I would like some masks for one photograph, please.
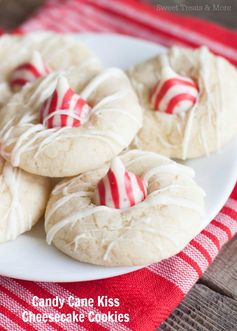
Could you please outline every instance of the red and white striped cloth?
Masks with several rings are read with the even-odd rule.
[[[164,321],[215,258],[221,247],[237,233],[237,186],[221,211],[206,229],[200,234],[180,253],[176,256],[133,273],[104,280],[78,283],[40,283],[16,280],[0,276],[0,330],[38,330],[42,331],[47,330],[85,330],[149,331],[153,330]],[[193,47],[205,44],[213,51],[228,58],[232,63],[237,64],[237,33],[197,19],[180,17],[163,11],[156,10],[135,0],[50,0],[39,10],[37,14],[18,29],[19,33],[37,30],[46,29],[63,32],[90,31],[115,32],[137,36],[166,45],[179,44]],[[52,298],[57,295],[65,299],[71,294],[81,297],[95,298],[99,295],[106,295],[113,298],[120,298],[121,306],[117,308],[92,308],[98,312],[116,312],[130,314],[130,321],[126,323],[92,323],[86,322],[77,324],[69,323],[23,323],[21,316],[25,308],[35,313],[69,313],[73,310],[66,304],[62,309],[46,307],[42,308],[31,306],[32,295],[48,298]],[[88,312],[89,308],[75,308],[77,312]]]

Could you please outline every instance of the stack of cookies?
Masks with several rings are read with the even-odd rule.
[[[44,216],[47,242],[78,261],[110,266],[145,265],[167,258],[179,252],[199,232],[204,216],[204,191],[195,183],[193,170],[168,158],[185,159],[204,156],[219,149],[237,133],[236,93],[237,75],[235,68],[225,60],[212,54],[204,47],[195,50],[173,47],[163,54],[137,65],[125,72],[118,68],[103,69],[97,56],[83,44],[70,36],[51,33],[39,33],[23,36],[4,36],[0,38],[0,58],[1,62],[0,77],[0,171],[1,175],[0,214],[0,242],[12,240],[29,229]]]

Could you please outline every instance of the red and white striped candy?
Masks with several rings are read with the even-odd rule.
[[[147,191],[144,183],[140,177],[130,172],[126,171],[125,167],[120,159],[116,157],[112,160],[110,168],[105,177],[100,180],[94,193],[94,200],[95,204],[100,205],[104,205],[113,208],[122,209],[130,207],[137,204],[145,199],[147,195]]]
[[[87,121],[89,117],[91,108],[86,101],[73,91],[69,86],[67,79],[64,77],[59,77],[57,83],[56,88],[52,94],[42,105],[40,111],[40,119],[42,124],[49,128],[75,127],[79,126]]]
[[[164,112],[170,114],[178,114],[190,110],[197,101],[198,95],[198,88],[194,81],[189,78],[179,75],[172,70],[168,65],[162,68],[161,78],[156,85],[153,90],[151,96],[151,102],[155,111]]]
[[[50,73],[50,69],[47,65],[43,63],[42,57],[38,51],[34,51],[31,59],[29,62],[19,65],[13,72],[10,81],[10,85],[11,89],[15,92],[19,91],[24,85]]]

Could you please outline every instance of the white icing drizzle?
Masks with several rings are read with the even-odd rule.
[[[60,110],[60,109],[55,111],[51,113],[50,113],[46,116],[45,116],[43,121],[43,125],[46,126],[47,121],[51,118],[59,115],[65,115],[69,116],[70,114],[70,118],[75,119],[81,121],[82,119],[83,118],[72,111],[70,110],[71,111]]]
[[[93,112],[95,112],[106,106],[111,104],[111,103],[119,101],[123,98],[128,96],[129,92],[130,93],[132,92],[129,90],[121,90],[117,92],[116,92],[113,94],[105,97],[98,102],[93,108]]]
[[[51,129],[45,130],[45,128],[42,124],[42,132],[39,133],[39,135],[45,136],[45,137],[40,144],[39,142],[37,149],[35,153],[35,157],[38,157],[39,154],[44,151],[44,149],[52,143],[62,139],[62,138],[61,134],[65,132],[64,137],[68,138],[72,136],[70,133],[70,128],[64,127],[58,129],[58,128]],[[49,131],[51,132],[50,136],[47,131]]]
[[[113,213],[118,211],[116,209],[112,209],[105,206],[93,206],[84,211],[80,212],[76,212],[69,216],[61,220],[52,226],[48,232],[47,235],[46,239],[48,244],[51,244],[52,241],[57,232],[67,225],[71,224],[80,219],[83,218],[90,216],[101,211],[105,211]]]
[[[133,232],[137,231],[155,234],[162,237],[167,239],[167,240],[172,242],[174,246],[178,246],[178,245],[177,241],[167,236],[167,232],[170,228],[174,228],[174,226],[166,226],[166,230],[165,232],[160,229],[158,230],[153,228],[151,224],[152,220],[150,216],[144,219],[140,219],[139,221],[135,220],[131,220],[133,221],[127,226],[123,228],[123,233],[114,240],[110,241],[107,247],[102,260],[106,261],[108,260],[110,252],[112,251],[112,249],[116,243],[124,241],[131,240],[131,238],[126,238],[125,236],[132,230]],[[141,243],[142,245],[146,244],[146,245],[150,243],[146,242],[142,237],[141,239],[143,240],[136,240],[137,243]],[[140,225],[144,225],[147,227],[145,228],[141,228],[137,227]],[[74,251],[78,245],[76,244],[74,248]],[[90,239],[89,235],[88,237],[87,235],[86,239]]]
[[[200,82],[203,86],[203,88],[207,95],[207,97],[210,95],[208,87],[208,82],[210,78],[210,73],[209,69],[210,63],[210,58],[209,53],[206,47],[201,47],[200,52],[200,66],[199,71],[200,69],[200,75],[199,80]],[[207,104],[207,108],[208,112],[207,112],[209,124],[211,124],[212,120],[211,119],[211,113],[208,101]]]
[[[77,235],[72,241],[65,245],[65,247],[72,246],[70,245],[74,244],[74,251],[76,251],[78,247],[78,241],[81,239],[92,239],[88,234],[84,233],[83,234]]]
[[[99,109],[95,111],[93,109],[93,114],[91,115],[97,115],[105,113],[117,113],[123,115],[124,115],[129,118],[137,124],[138,128],[142,128],[140,127],[142,126],[141,121],[137,120],[137,118],[128,112],[122,109],[116,108],[102,108],[104,109]]]
[[[131,155],[135,155],[136,157],[137,158],[126,161],[126,166],[129,167],[133,164],[149,158],[152,159],[167,162],[164,164],[153,168],[149,171],[142,177],[146,184],[150,181],[150,185],[154,182],[149,180],[153,177],[151,176],[156,176],[160,175],[162,176],[165,174],[171,174],[176,175],[178,171],[180,175],[183,171],[183,175],[186,175],[192,178],[196,175],[193,169],[183,165],[175,162],[162,155],[154,153],[155,152],[145,152],[138,150],[131,150],[120,154],[121,158],[125,153],[127,156]],[[205,197],[205,193],[200,187],[196,186],[195,185],[195,189],[198,189]],[[181,188],[183,186],[177,185],[179,186],[175,185],[175,187],[179,187]],[[166,191],[167,187],[163,189]],[[146,176],[147,178],[143,177]]]
[[[121,233],[116,239],[109,242],[109,244],[108,244],[105,252],[103,258],[104,261],[108,260],[109,255],[112,250],[112,249],[116,243],[117,243],[120,241],[126,241],[126,238],[124,238],[129,232],[131,230],[137,231],[136,227],[140,224],[148,224],[151,222],[151,218],[146,218],[144,219],[139,219],[141,220],[134,222],[133,220],[127,227],[126,225],[123,229],[122,235]],[[139,240],[139,242],[144,242]]]
[[[20,157],[23,151],[26,150],[28,146],[32,145],[32,141],[29,136],[40,131],[41,129],[42,131],[42,125],[40,124],[37,125],[33,125],[20,136],[17,141],[12,151],[11,156],[11,161],[12,165],[16,167],[17,166],[20,164]],[[35,134],[33,140],[37,139]]]
[[[175,149],[176,149],[176,145],[174,145],[171,143],[170,143],[163,138],[161,134],[160,135],[157,129],[156,134],[156,135],[159,140],[163,146],[168,148]],[[160,116],[160,113],[156,112],[155,112],[154,116]],[[170,116],[172,116],[171,114]]]
[[[186,123],[183,140],[182,151],[182,158],[184,161],[187,157],[190,140],[192,132],[193,122],[197,105],[197,102],[192,109],[190,111],[188,115],[188,119]]]
[[[98,131],[94,130],[89,133],[85,132],[85,133],[80,134],[80,136],[99,139],[106,141],[109,146],[110,144],[111,149],[115,150],[114,149],[114,147],[110,142],[110,140],[112,140],[117,143],[117,144],[123,148],[124,148],[128,145],[123,140],[117,133],[108,131]]]
[[[45,219],[45,223],[47,226],[48,221],[57,210],[68,201],[74,199],[85,197],[91,197],[92,195],[92,193],[91,192],[81,191],[79,192],[77,192],[71,193],[67,195],[62,197],[61,199],[57,200],[53,206],[47,214],[47,216]]]
[[[176,175],[175,174],[179,173],[179,175],[186,175],[192,178],[194,176],[194,172],[193,169],[187,167],[180,164],[174,163],[169,163],[171,164],[162,165],[155,167],[151,169],[143,175],[143,179],[147,186],[149,182],[149,181],[154,175],[166,173],[165,174],[169,173],[168,174]]]
[[[116,239],[118,240],[112,241],[111,241],[107,247],[103,257],[104,261],[108,260],[109,255],[112,250],[112,249],[115,244],[115,242],[118,242],[120,238]]]
[[[200,86],[202,83],[203,87],[203,88],[207,95],[207,98],[210,94],[208,88],[208,81],[211,77],[208,77],[209,69],[207,65],[206,67],[206,63],[209,59],[209,55],[207,49],[203,46],[200,50],[200,78],[199,76]],[[206,120],[205,115],[201,120],[200,131],[200,135],[202,142],[206,155],[209,155],[209,151],[207,139],[206,139],[204,130],[203,129],[203,125]],[[206,100],[206,105],[208,121],[208,122],[210,126],[212,122],[211,117],[211,111],[210,104],[208,100]]]
[[[182,130],[181,123],[179,122],[177,122],[176,125],[177,132],[181,135],[182,134]]]
[[[195,111],[197,107],[198,103],[198,99],[196,103],[190,111],[189,114],[186,124],[184,132],[182,148],[182,159],[186,159],[188,154],[188,150],[192,132],[194,118],[195,116]],[[202,80],[203,86],[207,93],[208,96],[209,94],[207,86],[207,83],[210,78],[208,77],[209,69],[208,71],[209,64],[208,66],[207,62],[209,59],[209,53],[206,48],[207,47],[202,47],[200,50],[200,71],[201,77],[199,77],[199,81],[202,76]],[[202,139],[203,143],[204,149],[205,150],[207,155],[209,155],[207,142],[205,136],[202,131],[202,126],[200,129],[200,135]],[[207,104],[208,115],[209,123],[211,120],[211,114],[209,108],[209,104],[207,100],[206,104]],[[201,85],[200,82],[199,85]]]
[[[34,91],[29,98],[28,102],[27,100],[27,105],[30,107],[39,107],[43,101],[44,101],[48,98],[47,97],[51,95],[55,88],[56,87],[57,77],[60,77],[60,74],[56,73],[52,73],[52,74],[46,76],[40,83]],[[38,108],[36,111],[37,111],[38,114]],[[62,71],[61,76],[63,73]]]
[[[204,216],[203,208],[198,205],[198,204],[193,202],[189,199],[181,198],[177,197],[173,197],[165,194],[161,196],[159,194],[157,197],[157,193],[161,193],[159,192],[154,191],[148,196],[149,197],[140,204],[147,204],[148,206],[159,205],[174,205],[174,206],[186,208],[192,210],[196,212],[202,216]],[[136,206],[132,207],[136,209]]]
[[[210,152],[209,154],[209,150],[206,137],[205,136],[204,128],[203,123],[205,121],[205,117],[204,116],[201,120],[200,131],[200,136],[205,152],[206,156],[209,156]]]
[[[61,193],[61,191],[63,195],[66,195],[70,193],[74,193],[76,191],[81,188],[85,189],[89,189],[89,184],[87,183],[82,183],[77,181],[86,173],[79,175],[76,177],[76,181],[74,177],[70,180],[63,181],[63,182],[56,185],[52,192],[52,195],[57,195]]]
[[[206,196],[206,194],[202,188],[197,186],[194,187],[192,184],[192,186],[175,184],[169,184],[171,185],[167,185],[167,186],[160,189],[158,189],[150,193],[150,197],[151,195],[152,197],[153,193],[155,194],[167,191],[171,191],[177,189],[194,189],[204,196]],[[157,182],[157,177],[155,180],[150,182],[150,185],[155,184],[153,183]]]
[[[150,151],[149,152],[135,149],[133,149],[120,154],[120,156],[129,156],[129,155],[137,157],[134,159],[130,160],[127,162],[126,163],[127,166],[131,165],[132,163],[140,161],[142,159],[147,158],[151,158],[156,159],[160,161],[160,160],[172,162],[174,161],[171,161],[166,157],[160,154],[155,153]]]
[[[80,94],[82,98],[87,99],[89,98],[92,93],[96,91],[97,88],[109,78],[111,78],[111,76],[123,76],[125,75],[121,69],[115,68],[109,68],[100,74],[96,77],[82,90]]]
[[[53,143],[58,140],[64,139],[66,138],[75,137],[75,133],[70,130],[71,129],[66,127],[58,129],[51,129],[45,130],[45,128],[42,124],[34,125],[30,124],[28,129],[19,137],[17,137],[10,139],[8,137],[11,133],[12,127],[7,131],[6,135],[2,137],[1,141],[2,145],[2,150],[1,148],[2,155],[6,157],[10,154],[11,156],[11,162],[15,167],[20,165],[20,158],[23,153],[35,149],[35,158],[49,145]],[[112,141],[123,148],[125,148],[127,144],[124,142],[120,136],[113,132],[110,132],[91,130],[91,133],[88,129],[86,132],[80,131],[79,137],[82,137],[92,139],[99,139],[108,144],[113,152],[116,153],[116,146],[110,142]],[[4,148],[10,145],[15,142],[16,142],[14,147],[11,153],[6,153]],[[36,141],[44,138],[39,144],[35,144]],[[61,133],[66,131],[69,133],[63,135]]]
[[[19,169],[14,168],[9,164],[5,162],[1,178],[1,191],[3,191],[5,184],[10,192],[11,199],[11,203],[4,216],[2,217],[1,222],[5,222],[7,218],[7,224],[6,239],[9,240],[15,239],[18,234],[22,232],[25,228],[24,220],[25,220],[24,214],[19,198],[19,193],[20,195],[19,189],[20,173]],[[30,215],[28,215],[29,222],[28,223],[28,229],[30,228],[31,220]]]
[[[133,232],[138,231],[142,232],[155,234],[162,237],[167,239],[169,241],[173,241],[171,242],[175,245],[173,246],[178,246],[178,243],[174,240],[167,236],[167,232],[161,231],[159,228],[159,232],[151,226],[149,227],[143,228],[139,228],[138,225],[141,224],[149,224],[149,222],[148,223],[146,219],[138,223],[139,222],[134,223],[134,222],[125,228],[125,232],[120,235],[119,237],[114,240],[110,241],[110,242],[107,246],[106,250],[103,256],[103,261],[107,261],[112,250],[112,249],[117,242],[131,240],[130,238],[125,238],[126,235],[132,230]],[[144,245],[150,244],[145,241],[145,239],[141,238],[141,240],[136,240],[137,243],[141,243],[142,245],[146,244]],[[148,221],[150,220],[152,219],[148,218]],[[86,239],[90,239],[88,236]],[[73,248],[76,249],[76,248],[77,247]],[[166,229],[167,231],[167,226]],[[74,245],[77,246],[79,245]]]
[[[219,60],[217,57],[215,58],[216,70],[217,77],[219,84],[219,105],[216,97],[213,101],[212,93],[209,89],[208,81],[212,79],[210,75],[210,69],[211,65],[210,60],[210,53],[206,47],[202,47],[200,51],[200,70],[203,86],[207,96],[206,105],[208,120],[209,124],[215,128],[216,136],[216,146],[219,151],[221,143],[220,140],[220,136],[221,130],[220,130],[222,107],[222,90],[220,85],[221,79],[219,73]],[[206,119],[204,118],[202,122],[201,121],[200,135],[202,142],[206,155],[209,155],[209,151],[208,147],[207,140],[203,131],[203,123]],[[215,121],[212,121],[212,110],[216,111],[215,112]]]

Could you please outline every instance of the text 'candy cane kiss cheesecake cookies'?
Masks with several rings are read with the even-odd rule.
[[[136,150],[131,150],[115,158],[110,162],[96,170],[85,173],[71,179],[64,180],[55,187],[52,193],[46,211],[45,226],[48,244],[53,243],[57,248],[73,258],[80,261],[95,264],[111,266],[146,265],[169,257],[177,253],[185,247],[188,243],[199,231],[202,224],[204,213],[204,194],[200,187],[193,180],[193,170],[156,153]]]
[[[26,86],[13,96],[10,101],[1,111],[0,137],[1,155],[14,166],[19,167],[31,173],[53,177],[63,177],[76,175],[83,172],[98,168],[118,154],[131,143],[142,124],[142,111],[135,93],[126,75],[122,70],[115,68],[107,69],[88,81],[87,70],[72,68],[62,73],[51,73]]]
[[[67,69],[74,66],[78,69],[87,68],[87,77],[89,78],[93,76],[101,70],[100,63],[98,59],[83,43],[79,42],[71,36],[64,34],[60,34],[49,32],[41,32],[39,33],[32,33],[21,36],[11,35],[5,35],[0,38],[0,60],[1,64],[0,77],[0,93],[1,91],[0,105],[4,104],[12,94],[18,91],[27,84],[54,71]]]
[[[8,163],[0,157],[0,243],[15,239],[16,237],[25,232],[30,230],[35,223],[43,216],[50,192],[51,188],[51,184],[48,178],[30,174],[18,168],[14,168]]]
[[[223,58],[212,54],[207,48],[203,47],[194,50],[186,48],[173,47],[166,52],[133,67],[128,74],[144,111],[144,121],[143,126],[133,142],[132,147],[154,151],[173,158],[186,159],[207,155],[221,147],[237,134],[237,113],[236,109],[237,99],[237,70]]]

